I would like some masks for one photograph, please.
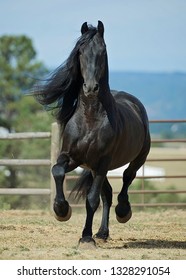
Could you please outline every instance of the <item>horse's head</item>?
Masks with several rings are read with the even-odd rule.
[[[93,37],[82,44],[79,49],[79,56],[81,73],[83,78],[83,90],[85,95],[87,96],[91,94],[98,94],[101,83],[103,80],[105,73],[105,69],[107,61],[106,45],[105,44],[103,36],[104,32],[104,26],[102,22],[98,21],[97,31]],[[83,35],[90,30],[86,22],[81,26],[81,31],[82,35]]]

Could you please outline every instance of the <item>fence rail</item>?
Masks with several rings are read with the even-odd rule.
[[[46,139],[51,137],[51,132],[25,132],[21,133],[10,133],[3,135],[0,136],[0,140],[14,140],[31,139]]]
[[[51,161],[46,159],[1,159],[0,162],[0,166],[49,166],[51,165]]]
[[[55,123],[52,125],[51,132],[34,132],[12,133],[6,135],[0,136],[0,141],[7,140],[12,140],[35,139],[51,139],[51,159],[0,159],[0,166],[46,166],[50,168],[55,164],[59,151],[61,139],[60,138],[60,130],[58,125]],[[130,190],[129,193],[132,194],[139,194],[145,196],[147,194],[185,194],[186,190],[144,190],[144,179],[166,179],[175,178],[176,180],[182,178],[186,178],[186,172],[185,174],[177,175],[149,176],[137,176],[138,179],[142,179],[142,188],[139,190]],[[15,189],[3,188],[2,189],[0,185],[0,195],[13,195],[17,194],[22,195],[50,195],[51,199],[51,208],[55,194],[55,185],[53,179],[51,175],[51,184],[50,189],[46,189],[16,188]],[[144,207],[151,207],[162,206],[167,207],[174,206],[172,207],[178,206],[185,207],[186,203],[151,203],[149,204],[144,202],[144,196],[142,203],[134,203],[133,206]],[[147,162],[164,162],[186,161],[186,157],[178,158],[172,158],[151,158],[147,159]],[[186,143],[186,139],[182,139],[152,139],[152,143]],[[149,123],[186,123],[186,120],[153,120]],[[66,189],[67,181],[78,178],[76,176],[66,175],[65,186],[67,195],[69,191]],[[78,207],[82,205],[80,205],[73,205]]]
[[[42,188],[43,189],[36,188],[38,189],[34,188],[35,189],[29,188],[0,188],[0,195],[50,195],[51,193],[50,189],[44,189]]]

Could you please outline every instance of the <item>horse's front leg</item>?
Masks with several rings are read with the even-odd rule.
[[[52,171],[53,176],[55,181],[56,187],[56,194],[53,207],[55,214],[56,219],[59,221],[66,221],[70,219],[72,211],[70,206],[69,205],[68,201],[66,201],[63,188],[63,184],[65,176],[65,173],[74,169],[73,167],[69,165],[69,162],[70,160],[68,155],[62,153],[58,158],[57,163],[53,166]]]
[[[105,240],[109,237],[109,218],[110,208],[112,204],[112,188],[107,178],[106,178],[102,186],[101,195],[102,200],[103,204],[103,211],[101,225],[98,232],[95,235],[95,237],[100,239]]]
[[[93,218],[96,211],[99,205],[100,201],[100,195],[103,182],[105,180],[105,176],[101,175],[96,175],[93,181],[93,183],[89,192],[86,199],[86,212],[87,214],[86,219],[85,226],[82,233],[82,237],[79,242],[82,243],[88,243],[93,242],[95,246],[95,242],[93,238],[92,237],[92,230]]]

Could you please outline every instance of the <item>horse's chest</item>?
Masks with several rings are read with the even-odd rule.
[[[72,157],[76,160],[81,162],[81,163],[90,166],[88,165],[96,164],[105,152],[107,148],[108,143],[104,127],[103,129],[99,129],[99,127],[91,127],[84,129],[84,127],[82,127],[82,128],[76,135],[72,144],[70,148]]]
[[[93,153],[101,152],[105,145],[104,144],[103,138],[100,132],[95,133],[94,131],[87,131],[85,135],[81,135],[81,136],[78,140],[77,145],[77,149],[81,155],[83,154],[85,158],[88,158],[90,155],[91,157]]]

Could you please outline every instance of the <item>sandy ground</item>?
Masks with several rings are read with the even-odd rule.
[[[60,260],[65,259],[131,259],[161,259],[186,260],[186,212],[182,210],[158,210],[142,212],[134,212],[131,220],[126,224],[120,224],[116,221],[113,208],[111,212],[110,227],[110,236],[109,240],[105,242],[96,240],[97,244],[96,248],[93,247],[83,248],[78,247],[78,241],[81,236],[81,234],[85,219],[85,213],[77,213],[74,208],[72,217],[68,222],[62,223],[55,220],[51,213],[39,211],[4,211],[0,212],[0,259],[56,259]],[[98,229],[101,216],[101,211],[99,210],[94,219],[94,234]]]

